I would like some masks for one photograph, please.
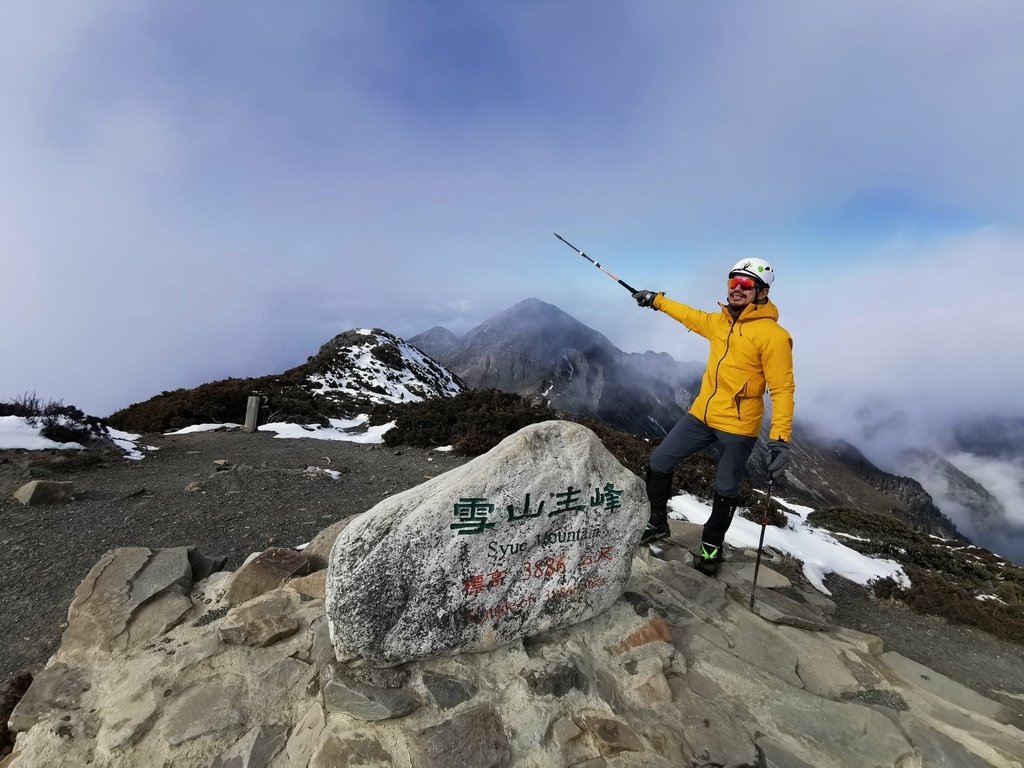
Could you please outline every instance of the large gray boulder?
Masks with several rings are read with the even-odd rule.
[[[333,644],[339,659],[362,657],[381,663],[397,663],[446,654],[484,651],[558,627],[570,626],[601,613],[619,597],[629,576],[633,551],[649,513],[642,481],[616,461],[592,431],[572,422],[550,421],[523,428],[484,455],[441,476],[385,500],[347,526],[334,543],[329,562],[326,604]]]

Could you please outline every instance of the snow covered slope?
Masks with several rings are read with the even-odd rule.
[[[310,375],[309,380],[313,393],[327,397],[363,397],[375,403],[393,403],[414,402],[436,397],[451,397],[466,389],[465,385],[448,370],[403,340],[383,330],[362,328],[344,332],[321,347],[315,359],[321,372]]]

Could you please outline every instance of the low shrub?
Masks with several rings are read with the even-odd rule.
[[[366,400],[333,393],[327,396],[309,392],[308,375],[321,372],[314,361],[289,370],[281,375],[252,378],[230,378],[204,384],[194,388],[166,391],[148,400],[133,404],[112,414],[107,420],[109,424],[119,429],[136,432],[163,432],[199,423],[240,422],[244,420],[249,396],[254,395],[261,397],[259,423],[282,421],[326,425],[328,418],[347,418],[354,412],[369,410],[371,404]]]
[[[451,444],[458,453],[471,456],[479,455],[491,449],[507,436],[530,424],[558,418],[557,414],[545,405],[535,404],[518,395],[493,389],[468,390],[450,398],[433,398],[419,402],[393,406],[390,411],[396,425],[384,435],[385,444],[430,447]]]
[[[11,401],[0,403],[0,416],[15,416],[32,420],[40,427],[40,434],[44,437],[59,443],[75,442],[82,444],[87,444],[104,436],[104,426],[100,419],[85,414],[78,408],[72,405],[65,405],[62,400],[53,400],[45,401],[34,392],[27,392]]]
[[[917,613],[942,617],[952,622],[977,627],[1008,641],[1024,644],[1024,570],[988,551],[956,541],[937,539],[915,530],[905,523],[887,515],[849,508],[832,508],[811,513],[807,519],[814,524],[837,533],[848,533],[861,538],[843,540],[844,544],[866,555],[891,559],[903,566],[912,584],[907,589],[891,578],[872,581],[872,592],[878,599],[897,600]],[[983,594],[993,598],[978,599]]]
[[[910,588],[904,588],[892,579],[876,581],[872,585],[875,596],[884,599],[898,600],[919,614],[942,617],[953,623],[976,627],[1004,640],[1024,645],[1024,602],[1018,598],[1008,603],[999,599],[979,599],[975,589],[949,579],[946,575],[934,570],[910,567],[906,570],[911,581]]]
[[[764,524],[785,529],[788,524],[788,517],[781,506],[773,499],[769,506],[766,496],[757,495],[748,507],[739,513],[741,517],[753,521],[759,525]]]
[[[15,416],[25,418],[41,416],[45,407],[38,395],[34,392],[27,392],[19,396],[8,402],[0,402],[0,417]]]

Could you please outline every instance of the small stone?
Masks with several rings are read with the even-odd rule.
[[[32,680],[30,687],[14,708],[9,717],[8,726],[12,732],[26,731],[38,722],[54,714],[80,708],[82,695],[90,688],[81,669],[61,663],[55,663],[39,672]]]
[[[476,768],[505,768],[512,763],[512,752],[501,718],[493,707],[488,705],[475,708],[456,715],[449,720],[423,730],[409,738],[409,750],[414,768],[453,768],[464,766]]]
[[[344,736],[332,735],[325,739],[309,763],[309,768],[382,768],[393,765],[392,756],[377,740],[366,735],[358,733]]]
[[[602,755],[614,755],[627,751],[644,751],[644,746],[638,735],[625,723],[616,719],[594,714],[581,715],[578,721],[579,725],[592,735]]]
[[[192,481],[185,486],[184,489],[187,492],[198,492],[203,491],[203,485],[198,481]]]
[[[25,506],[33,506],[52,503],[64,503],[72,500],[73,488],[73,483],[42,480],[35,480],[23,485],[15,491],[14,497]]]
[[[285,725],[260,725],[247,732],[233,745],[214,760],[209,768],[266,768],[277,754],[283,749],[287,741],[289,727]]]
[[[571,718],[563,717],[553,722],[550,727],[548,733],[549,740],[557,746],[562,747],[579,737],[584,732]]]
[[[300,593],[321,600],[325,599],[326,595],[326,570],[320,570],[308,575],[288,579],[284,584]]]
[[[477,687],[469,682],[453,676],[424,672],[421,678],[424,686],[437,705],[444,710],[451,709],[473,698],[477,691]]]
[[[414,694],[403,688],[394,689],[376,688],[358,683],[343,672],[338,665],[331,663],[326,670],[326,679],[323,684],[321,694],[324,706],[329,712],[342,712],[360,720],[373,721],[390,719],[406,716],[418,708],[420,702]]]
[[[663,673],[659,671],[651,675],[638,690],[639,694],[645,702],[668,703],[672,702],[672,692],[666,677]]]
[[[289,577],[309,574],[309,561],[302,553],[291,549],[273,547],[267,549],[237,570],[230,578],[230,582],[226,588],[224,599],[228,604],[234,605],[245,602],[261,594],[277,588]]]
[[[293,614],[296,609],[296,603],[285,590],[268,593],[230,610],[218,629],[219,639],[228,644],[255,647],[266,647],[296,632],[301,624]]]
[[[223,677],[196,684],[174,700],[165,713],[161,730],[164,740],[173,747],[208,734],[228,734],[239,735],[246,718],[242,708],[245,698],[244,686],[240,680]]]
[[[554,662],[523,669],[521,675],[535,695],[560,697],[564,696],[575,688],[583,688],[579,683],[582,676],[578,669],[571,663],[563,662]]]

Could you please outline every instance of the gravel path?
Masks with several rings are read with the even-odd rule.
[[[292,546],[311,540],[318,532],[340,518],[367,510],[380,500],[468,461],[454,454],[413,448],[399,449],[330,441],[276,439],[265,433],[218,432],[175,436],[148,436],[141,442],[161,448],[137,463],[112,455],[100,466],[75,469],[55,465],[54,453],[0,451],[0,552],[3,577],[0,589],[5,621],[0,622],[0,685],[20,670],[39,668],[56,649],[73,591],[104,551],[121,546],[165,547],[195,545],[208,555],[227,555],[227,568],[237,568],[249,553],[274,545]],[[861,587],[834,576],[827,582],[839,607],[836,617],[839,624],[881,636],[887,650],[895,650],[987,695],[999,690],[1024,695],[1024,649],[976,630],[913,614],[897,605],[877,604]],[[32,479],[73,480],[77,499],[68,505],[24,507],[11,497],[17,487]],[[302,472],[311,465],[341,472],[340,480]],[[204,492],[184,491],[192,480],[204,484]],[[231,468],[216,472],[217,459],[227,460]]]

